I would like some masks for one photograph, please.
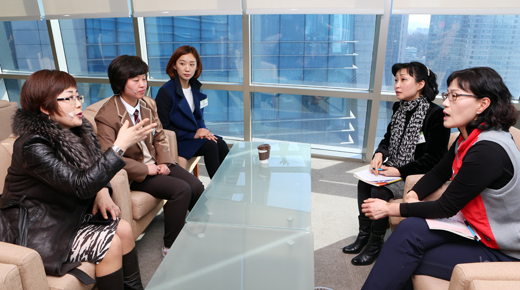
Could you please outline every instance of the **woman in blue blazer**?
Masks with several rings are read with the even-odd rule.
[[[178,149],[178,154],[188,160],[194,156],[204,156],[205,165],[211,179],[230,150],[224,140],[219,136],[215,135],[208,130],[204,122],[204,109],[208,104],[208,99],[206,95],[200,92],[201,83],[197,79],[200,75],[202,71],[202,64],[197,50],[193,47],[187,45],[180,47],[174,52],[169,61],[166,68],[166,73],[172,78],[161,87],[156,97],[157,109],[159,118],[163,125],[163,128],[175,131],[177,139]]]

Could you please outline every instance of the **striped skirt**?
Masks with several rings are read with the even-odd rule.
[[[117,228],[120,218],[118,218],[107,225],[89,224],[88,222],[92,216],[91,214],[87,214],[81,226],[74,239],[69,257],[68,262],[92,262],[96,264],[100,263],[105,256],[111,244]]]

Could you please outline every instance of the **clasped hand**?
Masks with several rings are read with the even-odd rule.
[[[369,198],[363,201],[365,202],[362,205],[362,212],[368,217],[373,220],[375,220],[383,218],[389,216],[389,208],[390,204],[387,202],[381,199],[375,198]]]
[[[170,174],[170,170],[166,164],[158,164],[160,165],[152,164],[148,164],[148,175],[166,175]]]
[[[211,141],[217,142],[217,137],[207,129],[203,128],[199,128],[196,132],[194,138],[195,139],[202,139],[204,138],[208,140],[213,140]]]

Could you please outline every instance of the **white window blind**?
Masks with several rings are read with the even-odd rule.
[[[44,10],[46,19],[61,19],[84,18],[101,18],[124,17],[129,17],[130,15],[129,8],[127,0],[42,0]]]
[[[424,14],[447,15],[495,15],[520,14],[520,0],[434,0],[428,1],[406,0],[393,0],[392,14]]]
[[[383,14],[385,0],[327,0],[323,1],[317,0],[246,0],[246,13],[249,14]]]
[[[202,15],[237,15],[242,14],[242,9],[241,0],[185,0],[181,1],[163,0],[132,0],[133,6],[133,15],[137,17],[162,16],[179,16]]]
[[[0,21],[11,21],[34,20],[40,20],[41,18],[40,12],[37,0],[0,0]]]

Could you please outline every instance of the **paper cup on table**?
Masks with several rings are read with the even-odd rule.
[[[263,144],[256,147],[258,148],[259,156],[260,163],[268,163],[268,159],[270,155],[270,150],[271,146],[268,144]]]

